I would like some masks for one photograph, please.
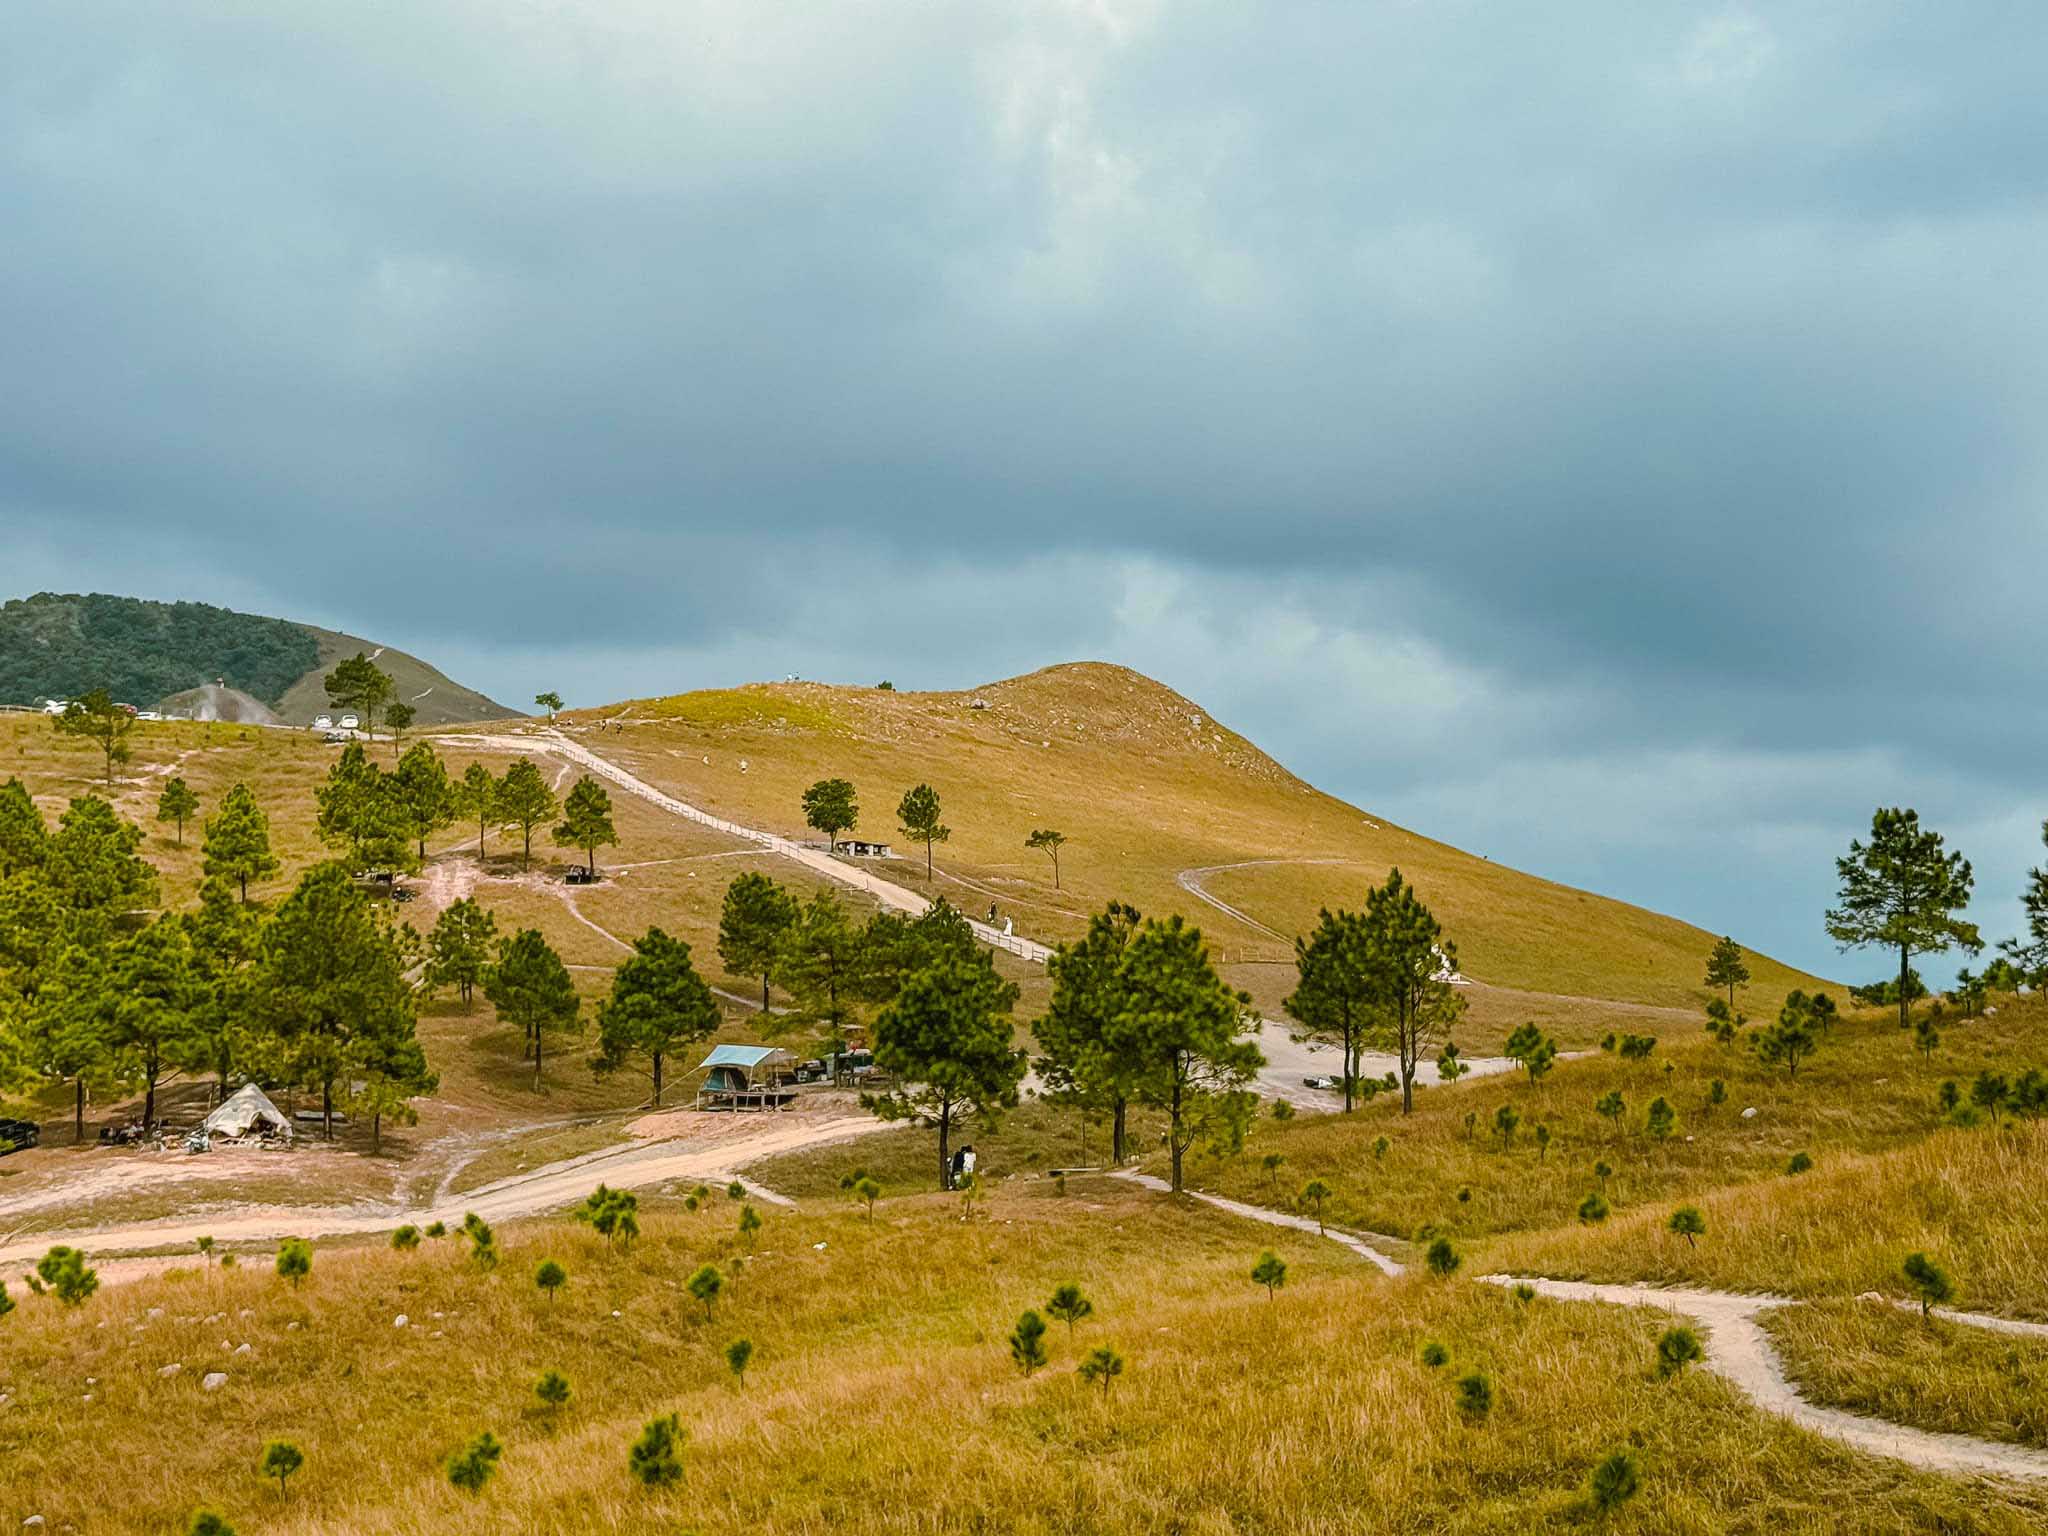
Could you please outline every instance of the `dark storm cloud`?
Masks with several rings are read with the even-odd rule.
[[[15,588],[88,586],[227,600],[349,627],[428,652],[514,699],[542,669],[591,699],[789,670],[862,679],[937,664],[950,684],[1088,652],[1151,666],[1333,787],[1451,838],[1704,918],[1754,909],[1753,881],[1791,892],[1778,944],[1814,961],[1812,869],[1876,799],[1915,798],[2002,841],[1985,880],[2011,887],[2026,853],[2007,834],[2041,809],[2042,412],[2048,403],[2045,41],[2028,6],[1364,5],[493,4],[152,6],[22,0],[0,49],[0,498]]]

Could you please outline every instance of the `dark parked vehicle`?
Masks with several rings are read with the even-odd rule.
[[[585,866],[572,866],[565,874],[563,883],[571,885],[587,885],[599,883],[603,877]]]
[[[0,1119],[0,1155],[37,1146],[40,1138],[40,1130],[37,1123],[13,1119]]]

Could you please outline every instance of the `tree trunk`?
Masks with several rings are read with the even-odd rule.
[[[768,973],[764,972],[762,979],[762,1010],[764,1015],[770,1012],[770,979]]]
[[[146,1063],[146,1084],[143,1123],[146,1133],[155,1121],[155,1107],[157,1078],[158,1074],[156,1063],[152,1061]]]
[[[1171,1187],[1173,1194],[1183,1193],[1183,1163],[1184,1145],[1182,1137],[1183,1120],[1182,1107],[1182,1086],[1177,1072],[1170,1105],[1169,1146],[1171,1161]]]
[[[531,825],[527,824],[524,828],[524,841],[522,857],[522,872],[526,871],[530,863],[531,831]]]
[[[535,1069],[534,1088],[536,1092],[540,1091],[542,1086],[543,1056],[543,1048],[540,1028],[536,1027],[534,1041],[534,1055]]]
[[[927,838],[927,882],[931,882],[933,871],[932,842]]]
[[[594,879],[594,845],[587,850],[587,871]]]
[[[652,1053],[653,1099],[654,1107],[660,1109],[663,1091],[663,1054],[657,1051]]]
[[[372,1125],[372,1157],[379,1156],[381,1149],[381,1110],[377,1110],[373,1112]]]
[[[243,905],[247,906],[248,902],[247,888],[248,880],[246,873],[239,875],[241,900]]]
[[[480,864],[485,860],[485,844],[486,826],[485,819],[480,816],[479,825],[479,838],[478,851]]]
[[[1055,868],[1055,881],[1056,891],[1061,890],[1061,877],[1059,861],[1057,850],[1055,850],[1053,856],[1053,860]]]
[[[82,1075],[75,1078],[74,1137],[75,1144],[82,1142],[83,1134],[84,1085]]]
[[[332,1078],[322,1078],[322,1101],[323,1139],[332,1140],[333,1111]]]
[[[1899,1022],[1902,1029],[1909,1026],[1910,1005],[1909,1001],[1910,947],[1901,944],[1900,953],[1899,1000]]]
[[[949,1150],[951,1105],[948,1101],[943,1104],[939,1120],[939,1144],[940,1186],[942,1191],[949,1191],[953,1188]]]
[[[1126,1157],[1127,1101],[1119,1095],[1113,1100],[1112,1123],[1112,1166],[1121,1167]]]

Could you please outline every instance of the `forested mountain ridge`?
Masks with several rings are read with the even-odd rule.
[[[262,704],[291,724],[306,724],[327,705],[320,678],[336,661],[359,651],[374,653],[409,702],[416,699],[421,723],[433,724],[501,717],[516,713],[449,679],[426,663],[384,647],[294,621],[244,613],[198,602],[164,602],[105,594],[44,593],[0,604],[0,704],[29,705],[49,698],[68,699],[102,687],[117,700],[146,708],[216,680]]]

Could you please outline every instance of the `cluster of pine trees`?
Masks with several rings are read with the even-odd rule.
[[[88,1092],[141,1093],[144,1125],[156,1124],[159,1088],[177,1075],[212,1076],[222,1097],[240,1080],[317,1093],[329,1135],[336,1108],[351,1109],[380,1128],[383,1117],[436,1086],[415,1035],[416,997],[408,974],[414,942],[337,862],[317,864],[274,907],[250,899],[249,887],[277,873],[266,815],[246,786],[236,785],[204,823],[203,882],[195,911],[155,913],[158,873],[140,854],[142,832],[96,795],[74,799],[52,830],[18,779],[0,787],[0,1080],[10,1087],[63,1082],[73,1089],[75,1132],[82,1137]],[[200,809],[180,779],[171,781],[162,803],[182,825]]]

